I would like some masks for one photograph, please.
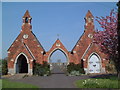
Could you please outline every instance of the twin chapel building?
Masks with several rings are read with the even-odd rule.
[[[88,9],[88,11],[85,17],[85,21],[84,32],[77,42],[76,43],[71,51],[68,51],[59,39],[56,40],[49,51],[45,51],[41,44],[32,31],[32,27],[31,22],[32,18],[27,10],[24,15],[23,18],[22,29],[20,32],[20,33],[9,48],[8,51],[8,73],[13,75],[19,73],[27,73],[30,75],[34,74],[33,73],[33,68],[34,62],[41,64],[45,61],[49,63],[50,63],[50,58],[53,53],[57,50],[59,50],[63,52],[67,59],[67,66],[69,63],[82,64],[86,74],[91,73],[105,73],[106,55],[100,51],[100,49],[98,45],[93,42],[93,37],[95,32],[94,27],[94,18],[92,14]]]

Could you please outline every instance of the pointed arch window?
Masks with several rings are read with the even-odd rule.
[[[25,23],[28,23],[28,17],[25,18]]]

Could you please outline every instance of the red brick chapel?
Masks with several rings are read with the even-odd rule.
[[[91,73],[105,73],[105,65],[106,59],[105,61],[105,56],[101,51],[100,53],[100,48],[93,42],[94,28],[94,18],[92,14],[88,9],[88,11],[85,17],[85,26],[84,32],[75,45],[71,51],[68,51],[59,39],[57,39],[49,51],[46,52],[44,48],[43,48],[41,44],[38,40],[35,35],[32,31],[32,27],[31,22],[32,18],[27,10],[24,15],[23,18],[22,28],[19,35],[17,37],[8,50],[8,73],[10,74],[23,73],[27,73],[31,75],[33,74],[33,65],[35,60],[38,63],[42,64],[43,61],[47,61],[49,63],[51,55],[57,50],[59,50],[63,52],[67,59],[67,64],[69,64],[71,62],[76,63],[74,64],[83,63],[84,69],[86,74]],[[25,64],[21,64],[21,68],[19,67],[19,63],[23,63]]]

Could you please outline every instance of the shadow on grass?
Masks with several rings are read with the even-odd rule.
[[[114,80],[118,80],[117,74],[104,74],[100,75],[90,76],[90,78],[101,79],[107,79]]]

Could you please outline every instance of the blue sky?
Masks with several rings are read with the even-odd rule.
[[[118,2],[118,0],[16,0],[18,1],[14,0],[0,0],[3,2]]]
[[[61,41],[67,49],[69,51],[71,51],[74,46],[83,32],[85,23],[84,18],[88,10],[90,10],[92,13],[94,17],[99,16],[104,16],[109,15],[109,14],[112,8],[113,9],[117,8],[115,2],[106,2],[108,3],[102,2],[104,3],[100,2],[76,2],[77,3],[70,2],[72,3],[66,2],[67,3],[63,2],[60,3],[56,2],[57,3],[49,2],[51,3],[45,2],[47,3],[39,2],[34,3],[26,2],[15,2],[17,3],[9,2],[3,2],[2,5],[2,36],[3,34],[2,41],[3,46],[2,49],[2,58],[6,57],[7,55],[7,50],[18,35],[20,33],[22,22],[22,17],[27,9],[28,11],[29,9],[30,14],[32,17],[32,30],[42,45],[45,50],[48,51],[56,40],[57,38],[57,34],[61,35],[59,37]],[[95,20],[95,28],[100,28],[97,22]]]

